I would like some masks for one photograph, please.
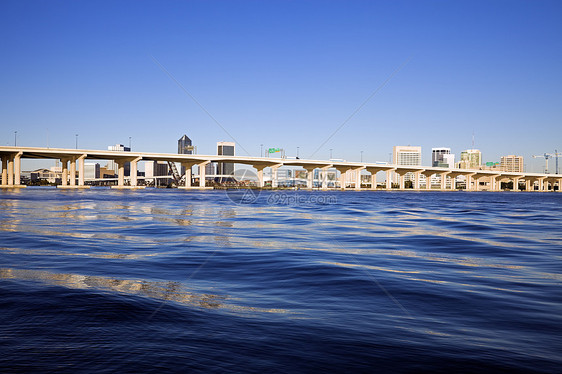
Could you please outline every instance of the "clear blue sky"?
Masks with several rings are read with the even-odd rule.
[[[398,68],[405,64],[313,157],[327,160],[331,147],[334,157],[359,161],[361,150],[365,161],[387,161],[393,145],[422,145],[424,165],[430,163],[431,147],[450,146],[458,157],[463,149],[470,148],[474,131],[476,148],[482,149],[484,161],[497,161],[502,154],[524,155],[528,170],[541,170],[544,160],[532,160],[531,155],[562,150],[562,1],[164,1],[4,1],[0,2],[0,145],[14,144],[14,131],[18,132],[18,145],[74,148],[77,133],[80,148],[105,149],[110,144],[130,142],[137,151],[177,152],[177,139],[185,133],[193,140],[200,154],[215,154],[215,142],[232,140],[153,60],[159,61],[238,142],[237,154],[260,155],[260,145],[285,148],[288,155],[310,156]]]

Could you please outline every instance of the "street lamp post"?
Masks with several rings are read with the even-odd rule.
[[[263,144],[260,144],[260,157],[263,157]]]
[[[17,145],[17,131],[15,131],[14,134],[14,147],[18,146]]]
[[[78,134],[75,134],[75,147],[77,150],[78,146]]]
[[[299,157],[299,148],[301,148],[297,146],[297,155],[296,156],[298,160]]]
[[[132,150],[131,145],[131,141],[132,137],[130,135],[129,137],[129,150],[131,151]]]

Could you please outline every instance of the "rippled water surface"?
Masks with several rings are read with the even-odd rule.
[[[76,191],[32,188],[16,191],[0,190],[0,372],[105,372],[451,372],[559,372],[562,363],[562,193],[370,192],[262,192],[253,204],[235,204],[224,191],[189,191],[167,190],[118,191],[99,189]]]

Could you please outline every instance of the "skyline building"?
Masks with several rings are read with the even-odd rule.
[[[178,154],[193,154],[194,152],[194,148],[192,145],[192,141],[188,136],[184,134],[178,141]]]
[[[422,154],[421,146],[393,146],[393,164],[397,165],[416,166],[421,166],[421,162]],[[405,174],[405,181],[414,181],[414,173],[409,172]],[[398,181],[400,176],[396,173],[393,173],[394,177],[393,178],[394,181]]]
[[[450,154],[451,154],[451,148],[439,147],[441,148],[432,148],[432,166],[434,167],[438,167],[440,163],[444,163],[444,156]]]
[[[479,169],[482,163],[482,155],[480,150],[476,149],[468,149],[461,152],[460,160],[457,166],[461,169]]]
[[[441,147],[439,148],[432,148],[432,166],[435,167],[453,168],[455,165],[455,154],[451,154],[451,148]],[[442,176],[438,174],[434,174],[428,182],[435,186],[435,185],[440,186]],[[450,186],[451,181],[447,179],[447,185]]]
[[[235,156],[235,142],[217,142],[217,155],[222,156],[222,155],[229,156]],[[217,174],[223,176],[229,176],[234,174],[234,163],[229,163],[219,162],[217,165]]]
[[[184,134],[178,141],[178,154],[194,154],[194,148],[192,145],[192,141],[188,136]],[[181,166],[181,175],[184,175],[186,170],[184,166]]]
[[[507,155],[509,156],[502,156],[500,160],[501,169],[507,172],[524,172],[524,163],[523,156]]]

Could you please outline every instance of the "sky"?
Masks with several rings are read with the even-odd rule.
[[[284,148],[286,155],[312,159],[338,158],[353,161],[388,161],[393,145],[421,145],[423,165],[431,165],[431,147],[450,147],[458,160],[460,152],[473,146],[482,151],[483,161],[498,161],[502,155],[524,155],[527,171],[542,171],[545,161],[531,156],[562,149],[562,2],[534,0],[408,1],[49,1],[0,1],[0,145],[74,148],[103,149],[118,142],[141,152],[177,152],[177,140],[187,133],[200,154],[216,154],[216,141],[235,141],[238,156],[259,156],[262,148]]]

